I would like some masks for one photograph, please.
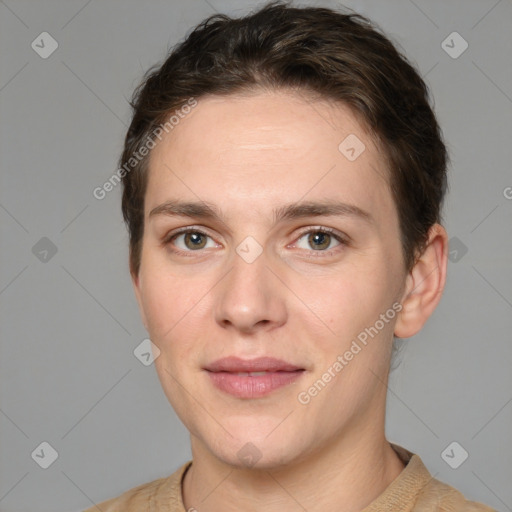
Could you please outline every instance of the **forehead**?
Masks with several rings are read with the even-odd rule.
[[[159,142],[150,155],[149,176],[146,200],[146,213],[172,196],[192,200],[203,200],[217,204],[224,209],[237,209],[245,214],[259,212],[264,215],[273,207],[289,202],[318,199],[337,199],[368,209],[392,213],[393,205],[389,190],[384,158],[363,125],[358,120],[349,107],[338,103],[314,100],[296,93],[284,92],[266,92],[240,96],[212,96],[200,98],[197,105]]]

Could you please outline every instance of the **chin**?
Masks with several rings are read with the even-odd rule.
[[[218,458],[224,461],[224,462],[241,470],[245,469],[250,470],[278,470],[290,465],[297,458],[289,453],[283,453],[282,449],[276,449],[268,446],[258,447],[250,441],[234,452],[217,454]]]
[[[209,449],[217,458],[225,463],[240,469],[266,470],[283,468],[294,462],[303,455],[301,449],[296,444],[296,437],[290,434],[282,436],[272,434],[268,436],[271,429],[262,433],[260,428],[258,434],[250,435],[247,430],[232,431],[233,439],[227,434],[219,443],[218,439],[210,440],[206,439]]]

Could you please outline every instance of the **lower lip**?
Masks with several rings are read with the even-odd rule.
[[[269,372],[264,375],[254,376],[242,376],[235,373],[223,372],[213,372],[207,371],[214,385],[219,389],[238,398],[258,398],[267,395],[273,391],[294,382],[302,376],[305,370],[299,370],[291,372],[287,371],[277,372]]]

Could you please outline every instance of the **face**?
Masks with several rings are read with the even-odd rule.
[[[151,151],[145,207],[145,228],[140,270],[133,283],[148,335],[161,352],[154,362],[165,394],[192,436],[193,450],[204,450],[224,462],[240,466],[248,460],[260,467],[279,467],[312,455],[354,431],[371,437],[374,424],[381,428],[389,363],[394,327],[406,277],[396,208],[391,195],[383,156],[348,107],[306,99],[291,92],[200,98],[196,107]]]

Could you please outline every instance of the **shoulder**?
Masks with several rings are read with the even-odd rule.
[[[82,512],[85,512],[130,512],[160,511],[163,512],[182,512],[183,508],[181,493],[181,481],[184,474],[192,462],[190,460],[170,476],[157,479],[140,485],[130,489],[118,496],[96,504]]]
[[[432,478],[419,494],[412,512],[497,512],[492,508],[479,502],[467,500],[462,493],[455,488],[447,484],[436,479]]]
[[[99,509],[103,512],[124,512],[140,510],[149,510],[148,506],[152,498],[170,477],[162,478],[142,484],[126,491],[117,497],[112,498],[97,504],[83,512],[98,512]]]
[[[392,443],[391,445],[405,466],[402,472],[386,490],[365,512],[379,512],[383,510],[401,510],[411,512],[497,512],[492,508],[479,502],[467,500],[459,490],[433,477],[418,455],[396,444]]]

